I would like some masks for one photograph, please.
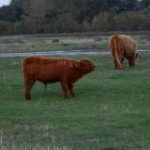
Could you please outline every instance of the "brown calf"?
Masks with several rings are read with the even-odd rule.
[[[26,100],[32,99],[31,98],[31,94],[30,94],[32,86],[33,86],[36,81],[39,81],[45,84],[45,85],[48,83],[60,82],[64,96],[64,98],[67,98],[67,91],[69,90],[72,96],[75,97],[75,95],[73,89],[73,84],[83,76],[94,70],[95,66],[93,62],[89,59],[84,59],[76,60],[65,58],[49,58],[37,56],[29,56],[23,60],[23,64],[24,82],[24,95]]]

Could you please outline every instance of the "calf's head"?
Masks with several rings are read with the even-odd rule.
[[[92,60],[84,58],[82,59],[81,59],[74,63],[74,67],[77,68],[82,71],[83,74],[86,74],[90,72],[94,71],[95,67],[95,65],[92,61]]]

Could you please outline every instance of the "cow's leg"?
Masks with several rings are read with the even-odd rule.
[[[73,84],[71,83],[69,83],[68,86],[70,92],[73,98],[74,96],[75,98],[75,94],[73,88]]]
[[[123,68],[119,66],[116,59],[114,59],[115,69],[120,69]]]
[[[135,61],[136,59],[139,55],[139,53],[134,53],[132,57],[128,58],[128,63],[130,67],[134,66],[135,65]]]
[[[25,79],[24,84],[25,88],[24,86],[24,96],[26,100],[30,100],[31,98],[31,93],[30,95],[31,91],[33,84],[34,86],[35,80],[27,79]]]
[[[64,98],[65,98],[69,97],[67,95],[68,86],[66,81],[61,81],[61,87],[63,92]]]
[[[132,59],[130,57],[128,60],[129,67],[131,67],[135,65],[133,64],[132,63]]]
[[[114,58],[113,62],[114,60],[115,69],[117,69],[117,62]]]
[[[123,65],[124,59],[123,57],[121,60],[121,64]]]

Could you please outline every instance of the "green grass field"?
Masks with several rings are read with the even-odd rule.
[[[23,52],[41,52],[45,51],[68,50],[90,50],[107,51],[108,49],[108,37],[111,35],[119,33],[120,32],[97,33],[99,32],[95,33],[86,33],[76,34],[55,34],[57,35],[52,34],[48,34],[30,35],[16,35],[10,36],[12,35],[5,36],[1,36],[0,39],[0,53],[4,53]],[[121,34],[125,34],[130,35],[136,40],[138,50],[139,49],[150,49],[150,32],[148,31],[142,31],[140,32],[121,32]],[[57,43],[53,41],[58,40]]]
[[[123,70],[114,70],[111,58],[109,55],[103,56],[84,56],[90,58],[96,63],[96,70],[78,81],[75,85],[76,98],[63,99],[59,83],[51,84],[48,85],[47,89],[44,88],[43,84],[37,82],[32,89],[32,101],[25,101],[23,97],[23,76],[21,68],[21,57],[15,58],[0,58],[0,146],[1,150],[5,149],[10,150],[69,150],[149,150],[150,148],[150,66],[150,53],[142,53],[138,59],[134,68],[129,68],[126,62]],[[75,56],[74,58],[79,58],[83,56]]]

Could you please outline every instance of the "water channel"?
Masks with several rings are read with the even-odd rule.
[[[16,53],[0,53],[0,57],[2,58],[11,57],[19,57],[34,56],[60,56],[58,55],[63,56],[69,56],[73,55],[71,56],[78,55],[110,55],[110,52],[109,51],[105,51],[91,50],[90,51],[86,50],[70,50],[68,51],[57,51],[41,52],[32,52]],[[150,51],[150,50],[137,50],[137,52],[144,53],[142,52],[149,53]]]

